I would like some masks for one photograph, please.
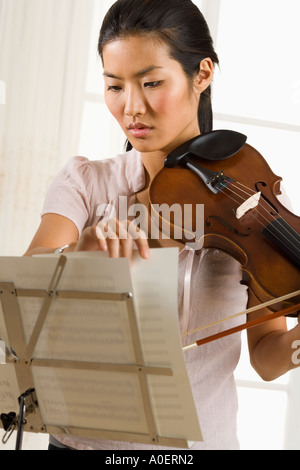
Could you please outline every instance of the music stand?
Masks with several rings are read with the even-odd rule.
[[[180,429],[173,434],[164,435],[157,416],[162,412],[156,409],[155,386],[162,382],[167,384],[168,380],[174,378],[174,372],[171,367],[152,364],[145,362],[135,300],[132,291],[102,291],[59,288],[68,260],[67,256],[61,255],[55,262],[55,268],[49,284],[45,289],[16,287],[13,282],[0,282],[0,298],[7,337],[8,363],[13,370],[18,386],[19,409],[10,426],[6,425],[8,435],[13,427],[18,427],[16,449],[21,449],[23,430],[35,433],[60,434],[97,439],[113,440],[172,447],[189,448],[190,441],[201,440],[200,427],[189,436],[180,435]],[[93,357],[95,344],[91,345],[91,352],[81,361],[79,355],[73,361],[67,350],[59,356],[48,357],[56,341],[50,338],[54,331],[58,335],[63,333],[55,323],[55,305],[59,303],[70,311],[76,313],[74,305],[80,302],[89,322],[89,306],[106,305],[118,305],[122,314],[122,320],[116,324],[117,334],[121,337],[124,332],[131,352],[128,357],[121,347],[121,356],[114,362],[99,361]],[[30,336],[24,334],[24,320],[21,306],[23,300],[39,303],[39,311]],[[75,344],[79,337],[69,337],[65,340]],[[49,347],[49,351],[43,358],[43,351]],[[116,342],[114,331],[111,338]],[[85,344],[86,351],[90,345]],[[124,354],[124,360],[119,360]]]

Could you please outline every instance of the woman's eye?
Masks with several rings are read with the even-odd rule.
[[[107,91],[110,91],[117,92],[121,90],[121,87],[119,86],[108,86]]]
[[[148,82],[143,85],[147,88],[155,88],[161,85],[162,83],[162,81],[154,81],[152,82]]]

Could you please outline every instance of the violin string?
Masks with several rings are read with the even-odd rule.
[[[270,203],[266,200],[265,199],[261,199],[259,204],[265,212],[266,212],[274,219],[272,220],[276,220],[276,216],[273,216],[269,211],[261,202],[262,200],[271,210],[275,210],[274,209]],[[256,192],[250,188],[249,188],[243,184],[237,181],[235,183],[241,186],[242,187],[247,189],[251,193],[248,193],[245,191],[241,189],[240,190],[244,192],[250,196],[250,197],[256,194]],[[299,235],[297,231],[291,226],[288,223],[290,231],[294,233],[297,241],[299,240]],[[277,220],[282,226],[284,229],[284,226],[282,222],[282,218],[277,219]],[[238,187],[234,185],[237,189],[239,189]]]
[[[288,243],[293,246],[296,251],[300,253],[299,239],[299,235],[291,226],[291,228],[294,232],[296,235],[296,237],[288,231],[286,227],[283,225],[281,219],[275,219],[277,218],[272,216],[273,220],[277,220],[277,221],[282,228],[280,229],[276,227],[272,226],[273,230],[272,231],[262,222],[257,218],[259,217],[255,217],[258,222],[263,226],[265,230],[272,234],[278,241],[282,242],[282,238],[281,238],[273,233],[276,232],[280,235],[287,240]],[[226,189],[232,192],[242,199],[244,200],[243,198],[234,191],[230,190],[231,189],[227,187],[224,189]],[[262,214],[258,212],[259,215],[269,223],[270,223],[266,217]],[[234,199],[231,196],[227,195],[237,203],[239,203]],[[291,235],[294,240],[296,244],[291,241]],[[263,204],[259,204],[262,208],[266,210],[262,205]],[[287,247],[289,246],[285,243],[283,244]],[[295,255],[298,256],[299,258],[299,255]]]
[[[234,194],[244,202],[246,202],[247,199],[246,199],[242,196],[233,190],[232,191],[231,187],[230,187],[223,185],[225,190],[227,190]],[[270,223],[270,222],[264,215],[259,212],[258,214],[267,222]],[[240,202],[228,195],[226,195],[232,198],[238,205]],[[261,224],[262,225],[265,227],[264,223],[260,221],[257,219]],[[226,194],[224,190],[221,190],[222,192]],[[237,186],[232,185],[235,187]],[[245,192],[244,190],[243,192]]]
[[[239,184],[250,191],[250,193],[249,193],[235,185],[236,184],[232,184],[233,187],[240,191],[244,193],[249,197],[251,197],[256,194],[256,192],[250,188],[247,187],[236,181],[235,183]],[[271,216],[273,221],[276,220],[276,217],[269,213],[269,212],[262,204],[260,199],[258,206],[259,206],[264,210]],[[246,199],[243,199],[243,197],[237,194],[245,203]],[[271,209],[273,207],[268,203]],[[268,218],[264,218],[270,223],[272,223],[266,219]],[[230,189],[229,187],[226,188]],[[263,216],[262,213],[261,215]]]
[[[225,188],[232,192],[241,199],[244,203],[247,199],[244,198],[240,195],[231,189],[230,187]],[[263,218],[265,222],[270,223],[272,222],[265,216],[260,212],[257,213]],[[265,209],[268,214],[269,216],[269,212],[263,206],[261,203],[262,202],[259,202],[257,207],[260,208],[260,207],[264,209]],[[270,214],[272,218],[272,221],[275,221],[276,219],[275,217]],[[263,225],[264,225],[262,221],[261,223]],[[232,186],[236,187],[235,185]],[[249,196],[251,197],[250,194]],[[238,187],[237,189],[239,189]],[[243,192],[245,192],[244,190]],[[255,192],[254,193],[255,195]]]
[[[277,218],[271,214],[270,214],[269,210],[265,207],[264,206],[261,201],[262,201],[267,204],[270,208],[274,210],[274,209],[269,202],[263,199],[261,199],[259,203],[259,206],[272,217],[273,221],[277,220],[277,222],[281,225],[282,225],[283,230],[286,230],[286,227],[283,225],[282,220],[283,220],[281,217]],[[255,191],[250,188],[246,187],[246,186],[239,182],[234,182],[247,189],[250,193],[249,193],[237,187],[236,185],[232,184],[235,188],[243,192],[249,196],[251,197],[251,192],[252,192],[252,196],[257,193]],[[298,243],[299,242],[299,238],[300,236],[296,230],[288,224],[291,233],[292,232],[296,235],[292,235],[295,239]],[[242,197],[238,195],[238,197]],[[227,182],[229,183],[228,179]]]
[[[299,233],[291,226],[288,223],[290,231],[294,233],[296,235],[294,235],[297,240],[298,241],[300,237]],[[262,199],[267,206],[272,210],[274,210],[274,209],[270,203],[267,200],[263,199]],[[239,184],[239,185],[248,189],[254,194],[255,194],[255,191],[250,188],[247,188],[246,186],[239,182],[236,183]],[[262,204],[263,209],[268,213],[269,213],[269,210],[265,207]],[[277,219],[278,222],[284,227],[281,220],[283,219],[281,218],[279,219]],[[275,216],[273,216],[274,218],[274,220],[276,220]],[[271,214],[270,214],[271,216],[273,215]]]
[[[289,228],[289,231],[283,223],[283,221],[282,217],[277,218],[271,214],[270,213],[268,209],[262,203],[262,202],[268,205],[270,209],[274,209],[269,202],[262,198],[257,206],[261,208],[271,216],[274,222],[276,220],[279,225],[281,226],[281,230],[277,229],[276,230],[287,239],[294,247],[298,252],[299,250],[299,244],[300,236],[295,229],[286,222]],[[244,184],[237,182],[236,183],[246,188],[254,194],[255,194],[255,191],[251,190],[251,188],[247,188]],[[287,233],[289,238],[285,237],[283,230]],[[292,237],[297,245],[296,245],[291,241],[290,237]],[[267,219],[260,213],[261,216],[265,218],[266,221]],[[246,191],[242,190],[241,191],[246,193],[247,195]],[[234,187],[238,188],[234,184]],[[273,230],[274,232],[274,228],[273,226]]]
[[[293,246],[298,253],[300,250],[299,243],[296,237],[292,235],[292,236],[297,244],[296,246],[293,242],[292,243],[290,238],[291,234],[287,229],[282,223],[280,219],[277,219],[282,228],[282,229],[273,226],[273,230],[272,231],[261,221],[256,217],[255,217],[258,222],[263,226],[265,230],[272,234],[278,241],[282,242],[282,238],[281,238],[274,233],[275,232],[285,238],[289,244]],[[227,190],[234,194],[238,197],[244,201],[247,201],[243,197],[237,193],[227,186],[226,186],[221,183],[220,184],[226,189],[224,190],[219,190],[232,199],[235,203],[240,204],[237,200],[225,193],[226,190]],[[270,221],[262,214],[259,211],[258,213],[266,222],[270,223]],[[269,213],[265,207],[260,203],[257,205],[260,206]],[[270,214],[274,222],[277,218],[275,217]],[[299,237],[298,233],[293,229],[298,238]],[[283,244],[287,247],[289,246],[286,243]],[[252,191],[249,187],[248,190]]]
[[[226,186],[224,190],[219,190],[223,193],[228,197],[234,201],[235,203],[239,205],[241,203],[238,201],[233,197],[225,192],[227,190],[232,193],[241,198],[235,191],[233,191],[227,187]],[[255,219],[260,223],[263,228],[265,228],[265,223],[258,219],[257,215],[255,215]],[[266,221],[269,222],[262,214],[258,213],[258,215],[261,215]],[[246,199],[242,199],[245,201],[246,201]]]

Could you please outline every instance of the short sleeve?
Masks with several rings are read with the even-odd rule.
[[[87,158],[81,157],[73,157],[62,169],[53,180],[47,192],[41,215],[49,213],[57,214],[65,217],[71,220],[76,226],[80,234],[87,223],[90,217],[91,194],[93,189],[93,171],[91,163]]]

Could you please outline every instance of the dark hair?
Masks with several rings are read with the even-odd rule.
[[[100,32],[98,47],[99,54],[103,60],[102,52],[105,45],[109,42],[130,36],[143,34],[150,35],[168,44],[170,48],[170,55],[181,64],[188,78],[192,80],[199,71],[201,61],[206,58],[210,58],[214,64],[219,64],[218,56],[215,51],[213,41],[206,20],[194,3],[190,0],[117,0],[109,10],[104,19]],[[198,116],[199,126],[201,133],[212,131],[213,121],[211,98],[211,88],[210,86],[202,93],[199,107]]]

